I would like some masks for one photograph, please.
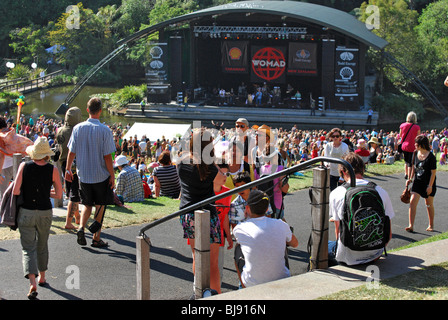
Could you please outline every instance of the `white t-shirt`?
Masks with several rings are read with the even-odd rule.
[[[349,152],[348,145],[342,141],[339,147],[334,147],[332,142],[325,144],[323,155],[323,156],[341,159],[343,155]],[[338,164],[336,163],[330,163],[330,175],[335,176],[339,176]]]
[[[289,277],[290,273],[288,269],[285,265],[285,256],[286,242],[292,241],[292,233],[288,225],[281,220],[263,216],[258,218],[251,218],[239,224],[234,228],[233,232],[237,241],[240,245],[245,259],[245,265],[241,277],[243,284],[248,287],[284,278]]]
[[[336,255],[336,260],[347,264],[348,265],[356,265],[370,262],[382,255],[383,249],[362,251],[354,251],[344,246],[339,238]],[[343,212],[344,200],[347,189],[343,186],[339,186],[330,193],[329,214],[335,221],[339,221],[343,219]],[[391,219],[395,216],[390,198],[385,190],[377,185],[376,188],[383,202],[383,205],[385,209],[385,214]],[[368,181],[361,179],[356,179],[356,185],[367,185]]]

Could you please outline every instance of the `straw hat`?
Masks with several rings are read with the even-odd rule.
[[[51,149],[48,141],[46,137],[42,136],[37,138],[32,146],[28,146],[25,151],[33,160],[38,160],[43,159],[48,156],[52,156],[55,154]]]
[[[270,137],[271,132],[271,128],[268,126],[264,124],[262,126],[258,127],[258,129],[257,130],[265,133],[267,137],[268,136]]]
[[[377,137],[373,136],[375,137],[371,137],[371,139],[367,142],[370,143],[380,144]]]

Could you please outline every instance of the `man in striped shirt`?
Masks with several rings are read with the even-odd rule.
[[[100,98],[91,98],[87,104],[87,110],[89,114],[89,118],[85,121],[80,123],[74,127],[68,145],[69,152],[66,165],[65,180],[72,182],[71,166],[76,156],[77,173],[80,183],[80,190],[81,202],[84,206],[81,213],[81,221],[80,228],[77,233],[77,242],[81,245],[86,245],[86,241],[84,233],[84,229],[92,212],[93,205],[95,208],[95,214],[94,221],[89,229],[93,234],[92,247],[106,247],[109,245],[100,239],[100,233],[106,207],[106,205],[114,203],[114,198],[113,191],[115,183],[115,179],[112,158],[112,153],[116,151],[115,145],[112,132],[106,125],[100,123],[99,119],[102,112],[102,106]]]

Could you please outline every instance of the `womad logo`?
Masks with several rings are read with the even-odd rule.
[[[286,64],[285,58],[283,52],[275,48],[270,47],[266,47],[261,49],[256,52],[252,58],[252,68],[254,72],[258,77],[268,81],[274,80],[278,78],[283,74],[285,70]]]

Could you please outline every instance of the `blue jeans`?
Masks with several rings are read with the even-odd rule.
[[[328,262],[329,266],[339,265],[336,259],[336,255],[338,242],[336,241],[328,241]]]

